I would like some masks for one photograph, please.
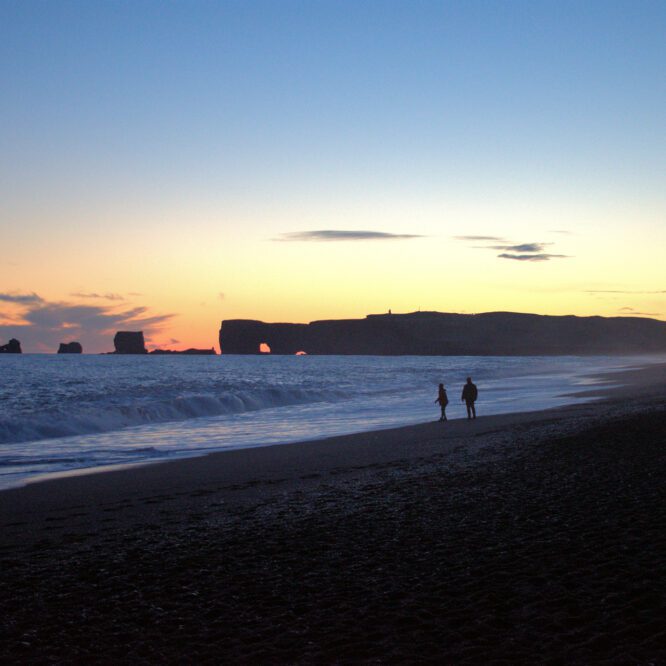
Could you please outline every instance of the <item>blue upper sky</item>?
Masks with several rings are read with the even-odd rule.
[[[474,299],[471,308],[591,313],[648,312],[662,317],[666,304],[655,299],[599,303],[575,294],[661,291],[655,246],[663,246],[666,211],[666,1],[472,1],[200,1],[0,0],[0,218],[9,231],[0,256],[0,275],[12,299],[36,292],[53,302],[84,292],[117,292],[111,251],[127,272],[126,292],[145,294],[142,306],[183,313],[196,307],[174,292],[172,305],[163,300],[161,265],[182,265],[194,289],[225,294],[225,314],[307,319],[411,305],[410,292],[433,309],[460,309]],[[484,302],[484,284],[470,286],[463,302],[446,301],[431,287],[438,278],[437,255],[455,272],[472,263],[489,277],[497,293]],[[541,247],[545,262],[508,262],[454,239],[462,235],[492,236],[509,245]],[[350,259],[349,230],[394,234],[404,241],[396,255],[378,240],[355,265]],[[333,299],[340,261],[348,261],[349,294]],[[242,272],[254,256],[267,273],[254,283]],[[394,286],[388,267],[409,256],[415,250]],[[133,255],[117,239],[131,236],[144,252]],[[313,276],[311,292],[300,291],[298,273]],[[183,228],[208,241],[196,248]],[[365,276],[368,270],[379,276],[373,292]],[[554,301],[543,294],[569,291],[569,297]],[[315,247],[303,238],[339,240]],[[360,301],[351,298],[361,284],[368,288]],[[523,289],[527,271],[534,292]],[[262,309],[268,301],[277,305],[269,314]],[[173,240],[156,247],[157,237]]]
[[[3,152],[15,169],[27,168],[36,177],[55,163],[84,175],[86,188],[127,187],[137,177],[147,175],[166,187],[208,187],[218,178],[237,188],[267,180],[266,187],[316,186],[319,179],[352,181],[396,175],[424,186],[439,176],[455,176],[465,188],[480,177],[498,185],[518,174],[540,187],[552,179],[583,179],[592,187],[612,181],[634,185],[631,173],[640,170],[640,188],[660,185],[664,151],[663,120],[666,97],[666,2],[292,2],[94,2],[4,2],[0,3],[0,56],[3,99]],[[87,170],[97,168],[104,187]]]

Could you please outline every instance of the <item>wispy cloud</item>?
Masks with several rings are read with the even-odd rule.
[[[554,258],[567,258],[567,255],[543,253],[527,254],[520,254],[502,253],[498,255],[498,258],[530,262],[540,262],[547,261]]]
[[[655,316],[661,316],[661,313],[649,312],[642,312],[638,311],[631,307],[626,306],[619,309],[619,311],[628,316],[646,316],[650,317]]]
[[[453,239],[461,241],[477,241],[500,242],[506,242],[504,238],[500,237],[493,236],[473,235],[464,235],[462,236],[454,236]]]
[[[521,253],[539,253],[544,251],[546,246],[551,244],[547,243],[522,243],[524,244],[508,245],[503,245],[485,246],[490,249]]]
[[[424,236],[413,234],[396,234],[376,231],[350,230],[317,230],[313,231],[291,232],[281,234],[272,240],[279,241],[299,241],[318,242],[341,241],[378,240],[394,240],[420,238]]]
[[[74,292],[69,295],[75,298],[88,299],[96,299],[114,301],[124,301],[125,299],[122,295],[113,293],[106,293],[102,294],[94,292]]]
[[[630,294],[645,295],[666,294],[666,290],[585,290],[584,293],[597,294]]]
[[[102,305],[94,305],[63,302],[48,302],[33,293],[30,299],[18,300],[14,299],[10,301],[19,307],[18,317],[11,321],[5,320],[0,327],[0,340],[14,337],[20,340],[24,348],[29,351],[55,351],[59,342],[75,340],[81,342],[86,352],[110,351],[113,347],[112,339],[115,332],[122,329],[143,330],[147,339],[161,331],[175,315],[171,314],[152,314],[146,306],[127,308],[116,304]]]
[[[542,262],[557,258],[569,258],[569,255],[551,253],[544,250],[553,243],[541,242],[515,243],[500,237],[469,235],[465,236],[454,236],[456,240],[468,242],[478,242],[482,241],[488,244],[471,246],[478,249],[501,251],[496,258],[512,260],[522,262]]]
[[[34,292],[29,294],[11,293],[0,293],[0,301],[24,305],[29,305],[43,302],[41,297],[40,297]]]
[[[8,324],[20,323],[21,321],[20,317],[16,316],[15,314],[6,312],[4,311],[0,311],[0,325],[4,324]],[[0,344],[2,344],[2,341],[0,341]]]

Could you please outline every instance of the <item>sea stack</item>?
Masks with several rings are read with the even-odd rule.
[[[114,337],[115,354],[146,354],[147,352],[145,345],[143,331],[134,332],[124,331],[118,331]]]
[[[23,352],[21,348],[20,343],[17,339],[10,339],[8,343],[4,345],[0,345],[0,353],[17,353],[19,354]]]
[[[82,354],[82,346],[79,342],[73,341],[68,343],[60,343],[57,353],[60,354]]]

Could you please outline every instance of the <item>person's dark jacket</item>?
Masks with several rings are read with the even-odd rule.
[[[472,383],[468,383],[464,386],[461,398],[467,402],[476,402],[478,395],[478,391],[476,385]]]

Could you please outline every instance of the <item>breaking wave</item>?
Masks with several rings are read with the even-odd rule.
[[[44,413],[22,414],[16,417],[0,418],[0,444],[25,442],[113,431],[128,427],[206,417],[228,415],[271,408],[328,401],[337,401],[349,396],[342,391],[330,390],[310,390],[297,388],[271,387],[249,391],[226,391],[219,394],[195,394],[148,402],[138,402],[129,405],[103,404],[89,405],[65,412],[55,410]]]

